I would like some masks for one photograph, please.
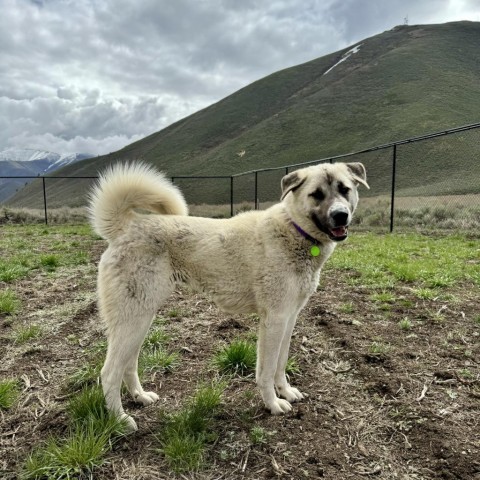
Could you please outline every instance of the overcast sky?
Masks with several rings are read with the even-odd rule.
[[[407,16],[409,25],[464,20],[480,21],[480,0],[151,0],[0,0],[0,150],[11,147],[44,149],[61,153],[84,152],[98,155],[114,151],[217,101],[256,80],[276,71],[317,58],[404,23]]]

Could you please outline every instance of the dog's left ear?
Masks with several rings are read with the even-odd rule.
[[[366,180],[366,170],[363,164],[358,162],[354,162],[356,163],[346,163],[346,165],[350,172],[353,179],[357,184],[359,183],[363,185],[368,189],[370,189],[370,188]]]
[[[302,178],[297,172],[291,172],[282,178],[281,182],[281,186],[282,190],[281,200],[283,200],[288,193],[293,190],[301,186],[305,182],[306,178]]]

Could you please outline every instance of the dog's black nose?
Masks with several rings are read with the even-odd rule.
[[[337,211],[332,214],[332,218],[334,222],[335,226],[343,226],[347,225],[348,219],[348,212],[342,211]]]

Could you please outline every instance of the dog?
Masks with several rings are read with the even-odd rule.
[[[135,401],[147,406],[159,399],[156,393],[143,390],[137,372],[138,356],[145,336],[157,311],[178,284],[187,284],[210,295],[216,304],[227,313],[237,314],[256,313],[260,317],[257,347],[256,381],[266,408],[275,416],[292,410],[291,404],[305,397],[298,389],[290,385],[285,374],[292,332],[298,315],[317,288],[322,267],[334,250],[337,243],[345,240],[358,200],[358,184],[368,187],[365,168],[361,163],[322,164],[295,170],[281,179],[281,201],[266,210],[245,212],[228,219],[216,219],[188,216],[188,207],[180,190],[155,169],[142,163],[130,163],[109,167],[92,190],[89,203],[89,214],[95,232],[108,241],[108,247],[101,257],[98,269],[98,303],[100,315],[106,324],[108,343],[106,359],[101,372],[101,380],[108,410],[125,421],[129,430],[137,430],[135,420],[124,412],[120,396],[122,380]]]

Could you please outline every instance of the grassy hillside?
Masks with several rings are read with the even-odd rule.
[[[228,175],[248,170],[297,163],[356,150],[456,126],[479,121],[480,103],[480,63],[478,59],[478,40],[480,36],[480,23],[457,22],[441,25],[401,26],[358,43],[360,50],[325,74],[351,47],[314,60],[273,74],[255,82],[221,101],[117,152],[78,163],[60,171],[64,175],[94,175],[108,164],[120,160],[142,159],[157,166],[170,175]],[[404,149],[402,170],[405,174],[405,187],[425,186],[424,177],[415,170],[422,159],[426,163],[422,168],[429,173],[428,182],[443,187],[441,193],[455,193],[446,182],[453,171],[459,178],[472,178],[472,169],[479,168],[471,149],[467,149],[460,166],[451,167],[457,156],[457,147],[438,143],[435,148],[431,142],[417,150]],[[49,199],[54,205],[78,205],[83,203],[84,183],[64,180],[50,184]],[[388,181],[384,174],[389,157],[386,151],[371,159],[379,189],[386,189]],[[42,202],[33,185],[15,197],[15,204],[32,206]],[[217,182],[207,193],[221,202],[228,198],[225,182]],[[204,191],[189,186],[189,201],[208,201]],[[251,197],[251,187],[244,186],[242,195]],[[274,180],[273,190],[278,190],[278,174]],[[467,143],[474,137],[466,135]],[[473,184],[462,188],[471,190]]]

